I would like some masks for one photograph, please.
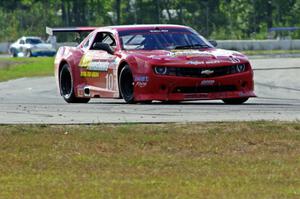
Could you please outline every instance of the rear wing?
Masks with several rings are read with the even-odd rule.
[[[96,27],[66,27],[54,28],[46,27],[46,33],[51,36],[55,34],[55,33],[62,32],[72,32],[79,33],[79,34],[83,32],[91,32],[98,28]]]
[[[71,46],[75,46],[81,42],[84,38],[86,35],[82,33],[89,33],[93,31],[99,27],[64,27],[54,28],[46,27],[46,33],[49,35],[48,40],[54,46],[57,48],[56,38],[57,37],[53,35],[56,33],[77,33],[77,34],[74,39],[73,39],[75,43],[69,44],[66,45]]]

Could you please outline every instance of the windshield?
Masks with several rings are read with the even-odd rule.
[[[183,49],[191,49],[208,48],[212,48],[212,45],[201,36],[196,33],[189,30],[190,29],[186,29],[180,28],[182,29],[165,29],[143,30],[138,30],[120,31],[119,34],[121,44],[123,49],[126,50],[162,50]]]
[[[43,43],[41,39],[33,38],[28,38],[27,40],[26,38],[26,43],[29,44],[36,44]]]

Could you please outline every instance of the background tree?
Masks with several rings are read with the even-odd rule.
[[[217,39],[263,39],[267,38],[268,32],[268,28],[282,26],[300,26],[300,0],[213,0],[125,0],[55,0],[0,0],[0,41],[12,41],[23,35],[32,35],[45,36],[45,26],[100,26],[122,24],[153,24],[157,23],[178,24],[191,26],[205,36]],[[296,31],[288,34],[294,38],[300,38],[300,31]]]

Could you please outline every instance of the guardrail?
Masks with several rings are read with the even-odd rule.
[[[300,40],[219,40],[218,43],[218,48],[228,49],[235,50],[299,50],[300,48]]]
[[[299,50],[300,48],[300,40],[217,40],[218,46],[218,48],[228,49],[235,50]],[[0,53],[7,53],[10,43],[8,42],[4,42],[0,43]],[[66,45],[71,45],[73,46],[77,44],[75,43],[58,43],[57,47],[58,46]]]

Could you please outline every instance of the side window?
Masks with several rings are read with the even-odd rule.
[[[83,48],[87,48],[89,45],[89,41],[91,40],[87,40],[85,44],[84,43]]]
[[[114,38],[112,34],[111,33],[103,32],[98,32],[96,35],[92,45],[91,49],[93,49],[93,45],[96,43],[105,43],[111,46],[111,47],[115,47],[116,45],[115,39]]]
[[[92,41],[93,36],[92,38],[92,36],[84,43],[83,48],[88,48],[90,44]]]
[[[24,40],[20,40],[20,44],[25,44],[25,41]]]
[[[193,34],[189,34],[188,36],[187,34],[188,40],[189,41],[191,45],[199,44],[203,44],[203,40],[202,42],[198,37]]]

